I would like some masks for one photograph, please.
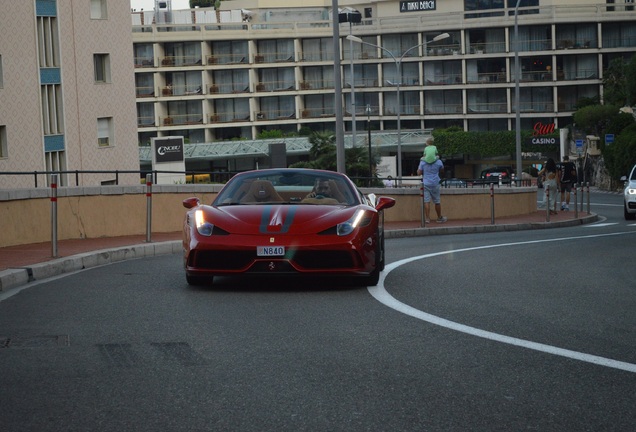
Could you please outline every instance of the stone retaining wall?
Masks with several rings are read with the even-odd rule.
[[[68,187],[58,188],[57,212],[58,240],[146,234],[147,207],[146,186],[99,186],[95,187]],[[0,247],[51,241],[51,220],[52,206],[49,189],[34,189],[0,190],[0,219],[2,228],[0,236]],[[183,199],[196,195],[202,202],[211,203],[221,185],[189,185],[154,185],[152,189],[152,215],[151,224],[152,232],[175,232],[181,230],[186,209],[182,206]],[[454,188],[442,189],[442,211],[450,219],[491,218],[491,203],[490,188],[473,188]],[[387,210],[385,216],[387,221],[421,221],[421,198],[419,188],[363,188],[361,192],[394,197],[397,201],[396,206]],[[501,217],[528,214],[536,211],[537,191],[534,187],[509,187],[494,188],[495,217]]]

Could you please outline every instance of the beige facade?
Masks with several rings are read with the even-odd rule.
[[[37,0],[33,1],[4,1],[0,6],[0,136],[3,141],[0,157],[0,172],[91,171],[117,170],[122,171],[139,171],[132,57],[132,39],[130,29],[130,10],[128,2],[109,0],[78,1],[64,0]],[[90,185],[111,184],[115,182],[115,173],[91,173],[78,176],[61,174],[58,185]],[[34,187],[34,176],[4,175],[0,176],[0,189]],[[118,184],[139,184],[139,174],[118,174]],[[37,175],[38,187],[48,183],[47,175]]]
[[[515,1],[430,0],[408,2],[408,12],[400,11],[405,4],[399,0],[373,1],[339,1],[339,6],[353,8],[361,13],[361,23],[338,25],[340,40],[334,50],[330,0],[291,3],[272,0],[238,0],[221,2],[221,10],[172,11],[174,22],[152,23],[153,12],[145,11],[144,20],[133,15],[133,41],[140,144],[148,144],[151,138],[183,134],[186,144],[186,167],[191,170],[236,171],[267,166],[268,144],[259,139],[266,131],[279,130],[289,134],[344,129],[344,147],[367,146],[369,129],[374,150],[384,156],[397,158],[399,143],[406,175],[416,170],[428,131],[453,127],[475,132],[515,130],[517,117],[524,132],[546,125],[567,129],[580,99],[603,100],[603,76],[610,63],[617,59],[629,60],[636,52],[636,9],[631,0],[580,0],[525,0],[518,14],[519,43],[515,44]],[[490,161],[467,160],[468,155],[455,155],[452,172],[474,179]],[[287,142],[289,164],[308,153],[309,143],[302,147]],[[141,165],[149,165],[150,152],[147,146],[140,149]],[[514,155],[503,155],[498,164],[512,165]],[[528,154],[540,154],[544,148],[522,148]],[[338,83],[333,66],[337,60],[340,65]],[[539,157],[523,161],[526,166],[543,159]],[[565,143],[565,149],[575,153],[574,143]],[[339,104],[345,111],[340,119],[335,109]],[[519,77],[516,73],[515,50],[518,54]],[[341,100],[335,100],[338,88],[342,94]],[[471,172],[462,172],[462,166],[468,166]],[[350,32],[357,42],[346,38]]]

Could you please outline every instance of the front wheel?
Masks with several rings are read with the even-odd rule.
[[[375,266],[373,271],[369,275],[364,278],[364,283],[368,286],[375,286],[379,283],[380,273],[384,268],[384,237],[380,235],[380,231],[378,230],[376,237],[375,262]]]

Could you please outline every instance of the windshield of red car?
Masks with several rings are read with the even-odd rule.
[[[249,174],[240,174],[232,178],[220,192],[213,204],[218,206],[227,205],[284,204],[331,205],[355,205],[360,204],[359,194],[347,178],[336,173],[329,173],[310,170],[305,171],[301,170],[265,170],[261,172],[253,172]]]

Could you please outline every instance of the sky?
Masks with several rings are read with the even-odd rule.
[[[138,11],[142,9],[145,10],[153,10],[155,2],[154,0],[130,0],[131,9],[135,9]],[[189,9],[189,0],[172,0],[172,9],[174,10]]]

